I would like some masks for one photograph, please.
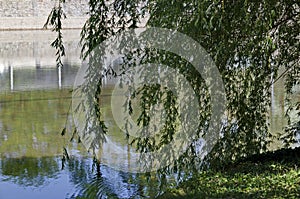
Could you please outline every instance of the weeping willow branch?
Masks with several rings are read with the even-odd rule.
[[[62,61],[62,57],[65,56],[65,48],[63,43],[62,24],[62,20],[66,18],[66,13],[65,15],[64,11],[62,7],[62,4],[65,3],[65,0],[58,0],[58,5],[54,7],[53,8],[50,13],[45,24],[44,23],[44,28],[47,29],[49,25],[50,26],[52,31],[57,33],[57,36],[55,40],[51,43],[51,47],[55,48],[56,50],[56,63],[57,67],[62,67],[63,65]]]

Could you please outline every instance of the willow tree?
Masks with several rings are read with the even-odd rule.
[[[300,6],[297,0],[241,1],[175,0],[150,0],[146,1],[134,0],[116,0],[112,1],[96,0],[89,0],[89,6],[88,19],[81,31],[82,57],[87,58],[100,43],[123,31],[140,27],[160,27],[178,31],[187,35],[203,46],[215,63],[222,76],[225,87],[227,101],[226,108],[226,120],[222,122],[223,127],[219,133],[221,138],[212,151],[206,158],[206,162],[210,165],[218,165],[225,162],[229,162],[241,157],[259,153],[266,150],[272,135],[268,127],[268,121],[271,96],[270,87],[280,78],[284,76],[288,101],[293,91],[293,86],[299,85],[300,81],[299,51],[300,47]],[[209,119],[210,95],[206,92],[202,95],[200,90],[207,89],[198,73],[189,75],[185,72],[190,70],[189,63],[167,52],[163,52],[156,49],[147,49],[145,53],[136,52],[127,56],[127,60],[132,59],[136,56],[147,55],[142,58],[142,63],[158,61],[180,70],[182,74],[187,75],[193,88],[201,99],[201,117],[199,117],[199,138],[204,133]],[[52,45],[58,49],[58,65],[64,52],[61,32],[62,26],[61,20],[64,16],[62,3],[65,1],[60,0],[60,4],[53,9],[48,21],[48,25],[52,25],[58,34],[58,38]],[[131,139],[132,143],[138,144],[139,151],[154,150],[171,141],[172,137],[173,126],[169,125],[162,133],[160,141],[154,142],[144,139]],[[175,169],[179,169],[183,167],[196,168],[200,163],[197,159],[196,146],[192,143],[187,150],[177,161]],[[101,83],[96,87],[91,88],[88,92],[97,93],[91,97],[90,102],[99,121],[95,121],[105,132],[105,128],[98,102],[101,91]],[[281,139],[289,146],[294,142],[295,135],[300,131],[299,117],[298,121],[290,120]],[[158,99],[157,88],[151,87],[144,87],[144,92],[139,93],[144,96],[142,104],[154,105]],[[164,99],[170,103],[166,107],[170,118],[176,117],[176,104],[173,97]],[[128,60],[123,68],[117,74],[113,69],[105,71],[107,75],[117,75],[122,76],[127,69],[134,66]],[[141,126],[147,125],[147,111],[142,111],[139,117]],[[288,111],[297,111],[298,117],[300,108],[299,103],[290,107]],[[91,65],[89,74],[92,79],[96,69]],[[283,74],[278,74],[279,67],[284,69]],[[145,110],[148,106],[140,106]]]

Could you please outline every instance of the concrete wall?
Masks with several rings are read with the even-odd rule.
[[[0,30],[13,30],[36,29],[42,29],[52,8],[57,4],[58,0],[0,0]],[[67,20],[64,20],[63,27],[66,28],[81,28],[83,25],[87,17],[88,7],[87,0],[66,0],[66,4],[63,4],[63,8],[67,16]]]

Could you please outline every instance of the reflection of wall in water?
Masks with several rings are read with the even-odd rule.
[[[26,90],[46,88],[53,88],[70,87],[72,86],[79,66],[81,66],[79,40],[79,30],[64,30],[64,43],[66,50],[66,56],[64,59],[65,66],[61,69],[56,69],[56,62],[55,49],[50,46],[51,42],[54,40],[55,36],[51,31],[8,31],[0,32],[0,85],[1,83],[0,91],[13,90]]]
[[[69,63],[65,63],[63,68],[60,69],[58,68],[27,68],[22,69],[22,68],[13,69],[11,66],[8,70],[4,70],[0,75],[0,82],[1,86],[0,88],[0,92],[11,90],[23,90],[46,89],[53,89],[67,87],[72,87],[74,82],[75,77],[79,66],[77,65],[70,65]],[[59,70],[61,70],[61,77],[59,74]]]

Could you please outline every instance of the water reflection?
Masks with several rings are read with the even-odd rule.
[[[9,158],[0,161],[1,169],[1,176],[0,187],[15,187],[17,184],[17,192],[9,192],[12,190],[6,189],[0,191],[0,195],[6,196],[13,198],[20,198],[17,196],[29,196],[25,198],[37,198],[41,196],[46,199],[61,198],[94,198],[141,198],[145,195],[151,195],[148,190],[144,189],[146,181],[136,174],[130,174],[114,170],[103,165],[97,165],[89,158],[75,158],[70,160],[68,166],[63,170],[60,169],[61,159],[58,157],[29,158],[23,157],[21,158]],[[152,184],[152,191],[155,191],[155,184]],[[52,191],[56,193],[48,195]],[[51,189],[56,186],[56,189]]]
[[[68,107],[71,101],[69,90],[63,90],[59,91],[38,91],[24,92],[0,94],[1,98],[0,109],[0,158],[34,157],[40,157],[57,155],[61,154],[61,149],[64,145],[66,141],[62,139],[58,139],[59,135],[58,131],[65,125],[66,118],[72,119],[67,117],[68,113]]]
[[[80,65],[73,65],[69,62],[65,62],[63,68],[59,68],[53,67],[27,68],[15,68],[14,66],[10,66],[6,68],[4,68],[0,74],[0,92],[9,91],[23,91],[27,90],[48,89],[52,89],[72,87],[73,85],[74,79]]]
[[[4,196],[8,195],[15,199],[25,195],[29,198],[68,198],[100,198],[104,197],[127,198],[137,197],[142,194],[142,186],[139,177],[134,174],[125,173],[114,170],[103,165],[95,164],[80,144],[69,142],[70,138],[70,132],[66,137],[61,137],[59,130],[63,128],[67,118],[67,125],[71,125],[72,118],[68,118],[68,107],[71,100],[70,95],[70,90],[65,89],[61,90],[34,91],[0,94],[1,98],[0,123],[0,187],[12,187],[7,189],[0,188],[0,195]],[[67,163],[65,169],[61,170],[62,164],[61,159],[62,149],[67,146],[71,154],[71,160]],[[115,142],[124,140],[119,133],[118,136],[115,130]],[[109,107],[106,107],[105,115],[108,117],[111,115]],[[103,106],[109,102],[109,98],[103,97],[103,101]],[[55,191],[54,195],[49,191],[55,187]],[[115,128],[111,122],[110,128]]]
[[[91,171],[91,166],[88,162],[84,161],[80,161],[76,160],[71,162],[68,167],[71,172],[70,181],[75,185],[75,192],[69,194],[67,198],[102,198],[106,197],[113,198],[132,198],[135,196],[139,196],[140,185],[136,182],[137,176],[134,174],[125,173],[118,171],[114,170],[103,165],[96,164],[94,163]],[[85,172],[89,170],[90,172]]]
[[[37,30],[35,31],[0,31],[0,86],[0,92],[11,90],[32,90],[37,89],[70,87],[73,85],[74,79],[78,69],[81,65],[80,54],[79,39],[80,30],[64,30],[64,44],[66,48],[66,57],[64,58],[65,68],[56,68],[56,62],[55,49],[50,46],[55,36],[51,31],[43,31]]]
[[[2,181],[8,181],[21,186],[24,187],[32,186],[37,187],[45,186],[45,184],[49,182],[52,178],[57,178],[60,171],[60,166],[58,163],[57,159],[46,157],[38,158],[23,157],[19,158],[6,158],[1,160],[1,174],[4,179]]]

